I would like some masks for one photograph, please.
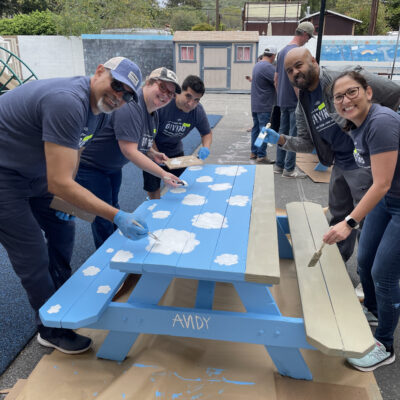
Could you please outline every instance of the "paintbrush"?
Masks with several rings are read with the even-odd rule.
[[[260,147],[263,143],[268,133],[267,131],[263,132],[261,130],[254,144],[256,147]],[[267,129],[269,129],[271,125],[270,123],[267,123],[265,127]],[[270,143],[268,143],[268,146],[272,146],[272,144]]]
[[[322,242],[321,246],[320,246],[319,250],[314,253],[309,263],[308,262],[308,267],[313,267],[316,265],[320,258],[322,254],[322,250],[325,245],[325,242]]]
[[[176,180],[172,178],[166,176],[162,178],[165,180],[172,180],[176,182],[176,184],[183,186],[188,186],[187,182],[183,180]]]
[[[156,235],[149,231],[148,233],[147,231],[148,236],[149,236],[155,240],[159,242],[160,242],[160,240]],[[138,222],[136,220],[132,219],[132,223],[141,228],[144,229],[143,225],[142,225]]]

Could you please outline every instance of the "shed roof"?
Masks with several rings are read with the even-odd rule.
[[[326,10],[324,15],[329,14],[335,15],[344,19],[347,19],[358,23],[362,23],[362,21],[336,12],[330,10]],[[308,15],[300,20],[300,22],[306,21],[310,19],[312,17],[320,14],[320,12],[315,12],[315,13]]]
[[[257,31],[176,31],[173,37],[173,42],[247,42],[258,42],[259,38],[259,35]]]

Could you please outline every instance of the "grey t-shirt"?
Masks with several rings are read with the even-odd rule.
[[[291,108],[296,108],[298,100],[296,95],[285,70],[284,65],[284,60],[288,52],[292,49],[299,46],[292,44],[285,47],[278,53],[277,60],[277,65],[276,70],[278,74],[277,102],[278,107]]]
[[[351,131],[354,142],[354,157],[358,166],[362,168],[371,168],[371,163],[370,156],[376,154],[400,150],[400,115],[388,108],[377,104],[373,104],[366,118],[360,127]],[[400,198],[400,152],[398,158],[391,186],[387,194],[393,197]]]
[[[267,112],[271,112],[276,100],[276,93],[274,83],[275,68],[269,61],[259,61],[253,68],[252,74],[251,91],[251,111],[255,113]]]
[[[123,167],[128,161],[122,153],[119,146],[118,141],[120,140],[138,143],[138,150],[145,153],[152,147],[153,141],[157,132],[158,122],[158,112],[148,113],[144,99],[142,90],[138,91],[138,103],[131,102],[117,110],[113,113],[110,121],[103,130],[95,137],[87,148],[86,147],[81,156],[81,164],[103,170],[111,171],[115,171]]]
[[[44,142],[50,142],[74,149],[78,149],[86,145],[103,125],[108,118],[105,114],[93,115],[90,110],[90,77],[73,77],[71,78],[58,78],[34,81],[20,86],[0,96],[0,167],[16,171],[27,178],[38,178],[46,175],[46,167],[44,149]]]

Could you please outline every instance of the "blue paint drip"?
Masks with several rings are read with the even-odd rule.
[[[222,380],[227,383],[230,383],[240,385],[255,385],[255,382],[250,382],[234,381],[228,380],[224,377],[223,376]]]
[[[175,393],[177,394],[172,394],[172,395],[171,399],[175,399],[183,395],[182,393]]]
[[[211,368],[207,368],[206,373],[208,376],[219,375],[224,371],[223,369]]]
[[[224,391],[224,389],[222,389],[218,391],[218,394],[222,394]]]
[[[146,368],[159,368],[159,367],[155,365],[151,365],[141,364],[136,363],[132,364],[133,367]]]
[[[219,379],[209,379],[208,382],[221,382],[221,380]]]
[[[125,399],[126,397],[125,393],[122,393],[122,398]]]
[[[185,381],[195,381],[199,382],[203,380],[200,378],[184,378],[180,376],[175,372],[174,371],[174,375],[178,378]]]
[[[94,392],[93,395],[95,398],[98,394],[98,392]]]
[[[162,395],[162,393],[157,390],[156,393],[156,397],[161,397]]]
[[[195,400],[200,398],[202,395],[202,393],[200,393],[200,394],[192,396],[191,399],[191,400]]]
[[[58,369],[58,366],[56,365],[53,366],[54,369]]]

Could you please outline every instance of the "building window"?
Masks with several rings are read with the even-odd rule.
[[[235,45],[235,62],[241,63],[246,62],[244,63],[248,63],[252,62],[252,50],[253,46],[251,45]]]
[[[196,46],[194,45],[179,45],[179,61],[182,62],[196,62]]]

